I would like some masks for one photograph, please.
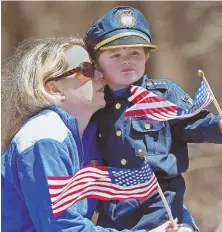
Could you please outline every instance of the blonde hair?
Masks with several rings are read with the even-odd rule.
[[[71,37],[62,37],[60,38],[32,39],[24,41],[18,48],[12,58],[2,67],[2,151],[4,151],[9,144],[11,140],[21,126],[28,118],[37,113],[46,107],[52,105],[59,105],[60,103],[58,97],[50,95],[46,90],[45,87],[47,80],[51,79],[67,70],[68,64],[64,52],[69,48],[74,45],[84,46],[82,39]]]

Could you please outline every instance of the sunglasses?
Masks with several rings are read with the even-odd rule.
[[[73,69],[67,71],[60,75],[55,77],[56,78],[52,78],[55,80],[55,79],[57,80],[71,75],[76,73],[80,72],[86,77],[93,78],[95,71],[95,67],[92,63],[86,62],[81,62],[79,66]]]

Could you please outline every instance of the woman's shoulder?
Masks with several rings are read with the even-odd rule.
[[[43,140],[53,140],[62,143],[66,138],[69,132],[69,130],[59,115],[55,112],[47,109],[42,111],[36,115],[30,118],[21,128],[18,132],[13,139],[13,143],[15,143],[19,153],[34,145],[34,144]]]

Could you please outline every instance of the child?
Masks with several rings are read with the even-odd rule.
[[[148,58],[150,50],[155,50],[156,46],[151,44],[151,36],[148,24],[145,18],[141,12],[134,8],[124,6],[114,8],[99,19],[88,31],[84,39],[86,43],[88,51],[95,60],[98,69],[103,72],[106,81],[108,85],[105,90],[106,107],[96,114],[99,120],[99,127],[98,138],[102,156],[105,164],[110,166],[127,168],[132,167],[138,167],[142,161],[141,156],[145,156],[152,167],[158,179],[160,185],[171,208],[173,216],[178,218],[180,225],[175,231],[199,231],[193,219],[188,210],[183,203],[185,188],[185,183],[182,175],[188,168],[188,150],[187,143],[191,142],[206,143],[204,142],[217,143],[222,143],[222,126],[221,117],[213,115],[209,112],[205,110],[191,118],[180,120],[173,120],[165,122],[158,122],[150,121],[142,117],[138,117],[128,118],[124,117],[124,111],[133,105],[127,100],[130,95],[131,97],[130,88],[132,84],[146,88],[174,103],[180,107],[185,108],[191,106],[192,100],[176,83],[167,79],[150,79],[144,74],[145,68],[145,64]],[[151,229],[161,224],[168,219],[167,214],[160,197],[157,191],[152,197],[145,201],[129,200],[123,201],[103,202],[100,208],[100,217],[98,223],[104,226],[112,226],[118,229],[128,228],[133,229]]]

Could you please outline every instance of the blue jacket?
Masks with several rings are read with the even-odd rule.
[[[12,140],[9,146],[2,157],[2,232],[31,232],[35,231],[44,232],[59,232],[57,231],[72,232],[83,231],[87,232],[91,231],[104,232],[115,232],[115,229],[105,229],[98,226],[94,226],[90,220],[96,205],[96,200],[83,200],[78,202],[70,207],[60,216],[54,217],[52,213],[51,204],[47,181],[47,176],[66,176],[75,174],[80,168],[80,167],[98,159],[98,151],[95,140],[95,136],[96,126],[89,126],[84,136],[83,143],[85,146],[85,153],[84,153],[81,139],[79,135],[77,120],[66,113],[60,107],[50,107],[29,119],[22,127]]]
[[[216,116],[205,110],[194,117],[182,120],[173,120],[165,122],[160,122],[150,121],[142,117],[125,118],[124,114],[125,110],[134,104],[127,100],[131,95],[129,87],[121,96],[116,96],[112,94],[111,90],[107,87],[105,91],[106,107],[99,111],[96,116],[99,121],[98,139],[104,163],[106,165],[121,168],[131,168],[140,167],[142,160],[140,154],[143,153],[151,166],[157,177],[160,185],[172,210],[173,216],[178,218],[180,223],[186,223],[195,226],[194,222],[186,207],[183,204],[185,185],[184,180],[181,174],[188,169],[188,143],[222,143],[222,136],[218,126],[220,117]],[[98,223],[104,226],[112,225],[115,228],[119,229],[126,228],[130,229],[147,228],[151,229],[161,224],[168,219],[165,208],[157,192],[147,201],[128,200],[119,202],[117,201],[102,203],[100,208],[101,216]],[[135,85],[141,86],[150,90],[156,94],[167,99],[182,108],[186,108],[190,107],[192,103],[189,97],[175,82],[165,79],[149,79],[145,74]]]

